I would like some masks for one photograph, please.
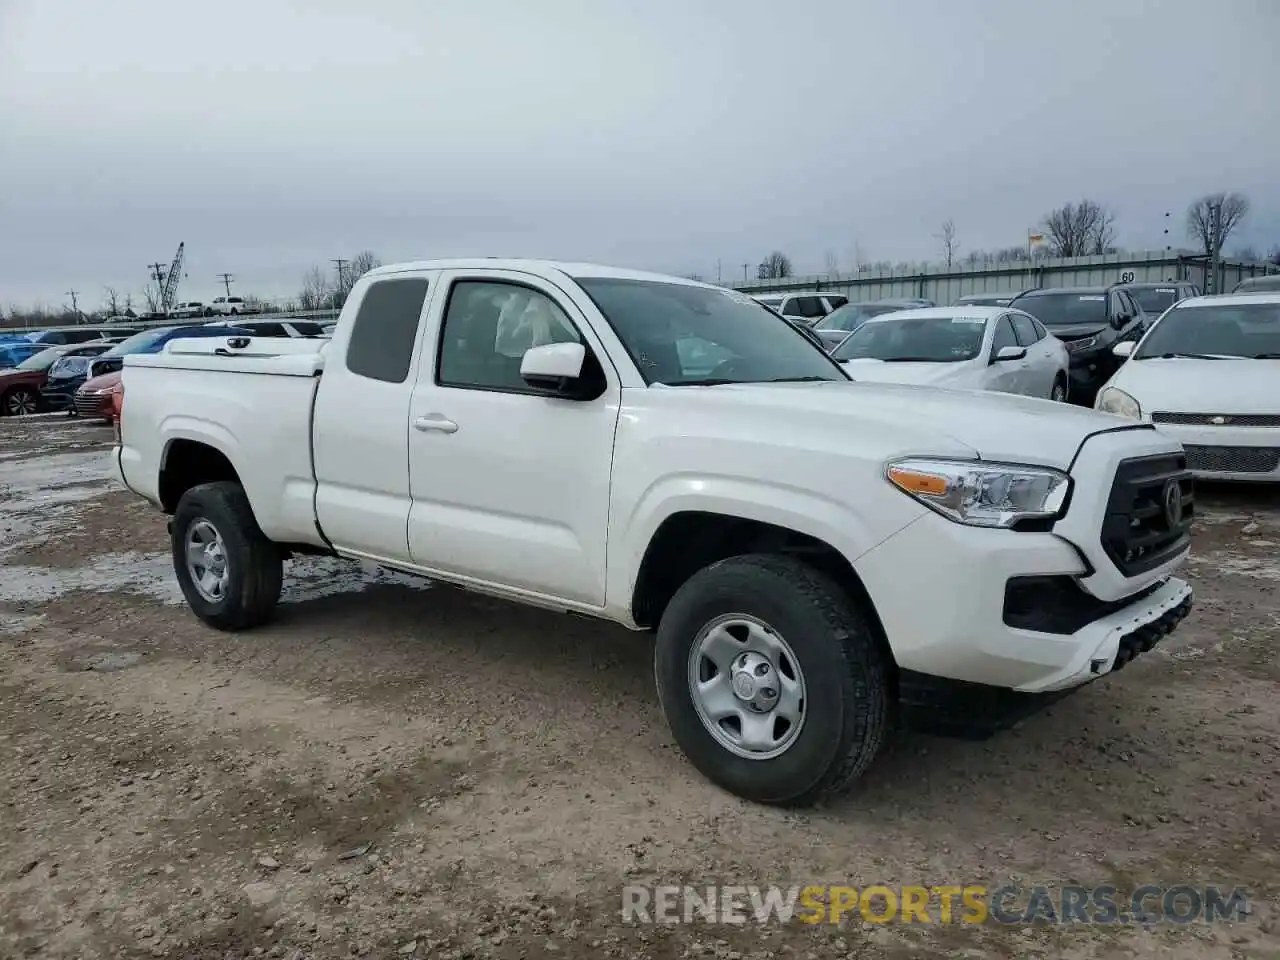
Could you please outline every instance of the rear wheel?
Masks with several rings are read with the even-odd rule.
[[[886,662],[862,612],[838,585],[806,564],[781,555],[748,555],[721,561],[695,574],[676,594],[662,616],[655,653],[655,672],[660,700],[673,735],[694,766],[714,783],[748,800],[790,806],[807,805],[845,790],[867,767],[878,753],[889,727],[890,698]]]
[[[38,394],[33,390],[26,387],[16,387],[4,394],[3,402],[0,406],[6,416],[24,416],[36,413],[38,408]]]
[[[234,631],[255,627],[269,620],[278,601],[282,585],[283,558],[278,548],[259,528],[243,489],[235,482],[218,482],[194,486],[181,497],[171,524],[171,544],[175,572],[184,595],[196,616],[219,630]]]

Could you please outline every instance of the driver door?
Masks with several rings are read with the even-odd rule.
[[[1009,393],[1021,393],[1026,392],[1023,385],[1026,381],[1026,359],[998,361],[994,359],[1003,347],[1020,347],[1010,317],[1006,314],[997,319],[988,354],[988,363],[984,379],[984,389]]]
[[[518,371],[526,349],[552,342],[582,342],[598,359],[606,353],[571,298],[552,283],[519,272],[481,269],[443,274],[427,325],[432,334],[411,400],[409,415],[409,466],[411,503],[408,524],[408,545],[413,564],[456,580],[499,588],[499,592],[568,601],[578,606],[603,607],[605,598],[606,543],[614,434],[619,414],[620,385],[609,363],[602,364],[607,385],[603,395],[587,402],[556,397],[525,384]]]

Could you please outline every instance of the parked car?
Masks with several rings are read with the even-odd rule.
[[[813,328],[823,342],[824,348],[829,351],[833,350],[852,332],[872,317],[901,310],[906,308],[895,303],[869,302],[857,302],[844,305],[818,321]]]
[[[94,357],[111,349],[114,343],[104,341],[85,345],[86,349],[65,355],[54,362],[49,369],[40,393],[41,409],[49,411],[67,411],[75,415],[74,399],[75,393],[88,377],[89,366]]]
[[[1092,407],[1098,390],[1117,369],[1119,362],[1111,350],[1117,342],[1137,340],[1142,334],[1145,322],[1144,313],[1128,291],[1118,284],[1103,287],[1048,288],[1025,291],[1011,301],[1010,306],[1033,316],[1056,337],[1064,342],[1071,357],[1069,394],[1073,402]]]
[[[0,369],[11,369],[35,354],[47,349],[46,345],[32,343],[24,339],[23,341],[0,342]]]
[[[251,332],[255,336],[278,337],[316,337],[324,335],[322,325],[313,321],[291,318],[281,320],[228,320],[212,321],[206,326],[223,326],[232,325]]]
[[[912,384],[1019,394],[1065,402],[1067,398],[1069,357],[1064,344],[1051,335],[1032,317],[1019,311],[998,307],[945,307],[901,311],[877,316],[866,321],[831,353],[857,382]]]
[[[210,311],[213,315],[234,316],[248,314],[256,314],[261,312],[261,307],[251,302],[246,302],[244,298],[235,296],[215,297],[206,311],[207,315]]]
[[[118,336],[129,336],[134,330],[123,327],[77,325],[79,326],[53,328],[30,334],[28,338],[30,342],[46,346],[82,343]]]
[[[76,344],[49,346],[20,363],[13,369],[0,371],[0,415],[13,416],[34,414],[41,409],[41,393],[50,369],[56,361],[66,356],[85,355],[91,356],[108,348],[108,344]]]
[[[175,576],[194,615],[218,630],[243,630],[268,621],[278,601],[285,557],[312,552],[368,560],[497,596],[655,631],[657,696],[676,741],[699,771],[729,791],[756,801],[796,805],[840,792],[867,769],[896,722],[952,723],[979,736],[1031,706],[1121,668],[1174,628],[1191,607],[1191,586],[1174,575],[1189,554],[1192,485],[1179,444],[1148,425],[1022,397],[852,382],[838,364],[748,298],[718,286],[606,267],[497,258],[397,264],[368,272],[353,286],[332,341],[268,338],[179,341],[159,355],[127,357],[117,464],[125,486],[169,515]],[[1171,488],[1185,496],[1186,512],[1172,524],[1145,511],[1149,499]]]
[[[1248,278],[1236,284],[1232,291],[1234,293],[1252,293],[1280,291],[1280,274],[1272,274],[1268,275]]]
[[[174,304],[167,312],[167,319],[189,319],[213,315],[213,309],[200,301],[185,301]]]
[[[121,371],[116,370],[87,380],[79,387],[74,396],[74,407],[78,415],[84,419],[113,421],[115,417],[117,399],[123,392]]]
[[[139,332],[115,345],[90,362],[86,375],[90,378],[98,377],[105,373],[121,369],[125,355],[159,353],[172,340],[182,337],[190,338],[238,336],[252,336],[251,331],[237,326],[221,325],[214,327],[206,325],[184,325],[153,328]]]
[[[1280,292],[1185,299],[1166,311],[1136,346],[1127,341],[1113,348],[1125,362],[1098,394],[1096,407],[1104,412],[1153,424],[1184,446],[1188,467],[1199,477],[1224,480],[1280,482],[1280,324]]]
[[[1145,315],[1144,330],[1168,308],[1181,300],[1201,295],[1200,289],[1194,284],[1184,281],[1175,281],[1166,283],[1125,283],[1122,288],[1130,293]]]
[[[760,294],[754,298],[789,319],[797,320],[812,327],[817,321],[848,302],[848,296],[826,293],[801,291],[784,294]]]

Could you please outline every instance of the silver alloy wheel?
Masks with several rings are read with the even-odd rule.
[[[1058,402],[1066,402],[1067,396],[1067,390],[1065,385],[1060,382],[1055,382],[1051,394],[1051,400]]]
[[[187,533],[185,549],[188,572],[198,593],[207,601],[217,603],[225,598],[229,580],[229,574],[224,542],[218,531],[209,521],[202,519],[192,524]]]
[[[796,656],[783,638],[766,623],[750,615],[733,613],[720,616],[703,627],[691,646],[687,679],[693,706],[708,731],[725,750],[745,759],[766,760],[780,756],[794,744],[804,725],[806,700],[804,679]]]
[[[9,395],[6,405],[6,412],[12,416],[32,415],[36,412],[38,403],[37,397],[31,390],[19,389]]]

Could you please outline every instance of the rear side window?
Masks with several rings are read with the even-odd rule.
[[[848,302],[848,298],[843,296],[828,296],[827,298],[832,310],[836,309],[847,304]]]
[[[413,348],[420,317],[429,283],[425,278],[403,278],[376,282],[366,290],[354,321],[347,349],[346,365],[351,372],[361,376],[390,383],[405,383],[411,364]]]

